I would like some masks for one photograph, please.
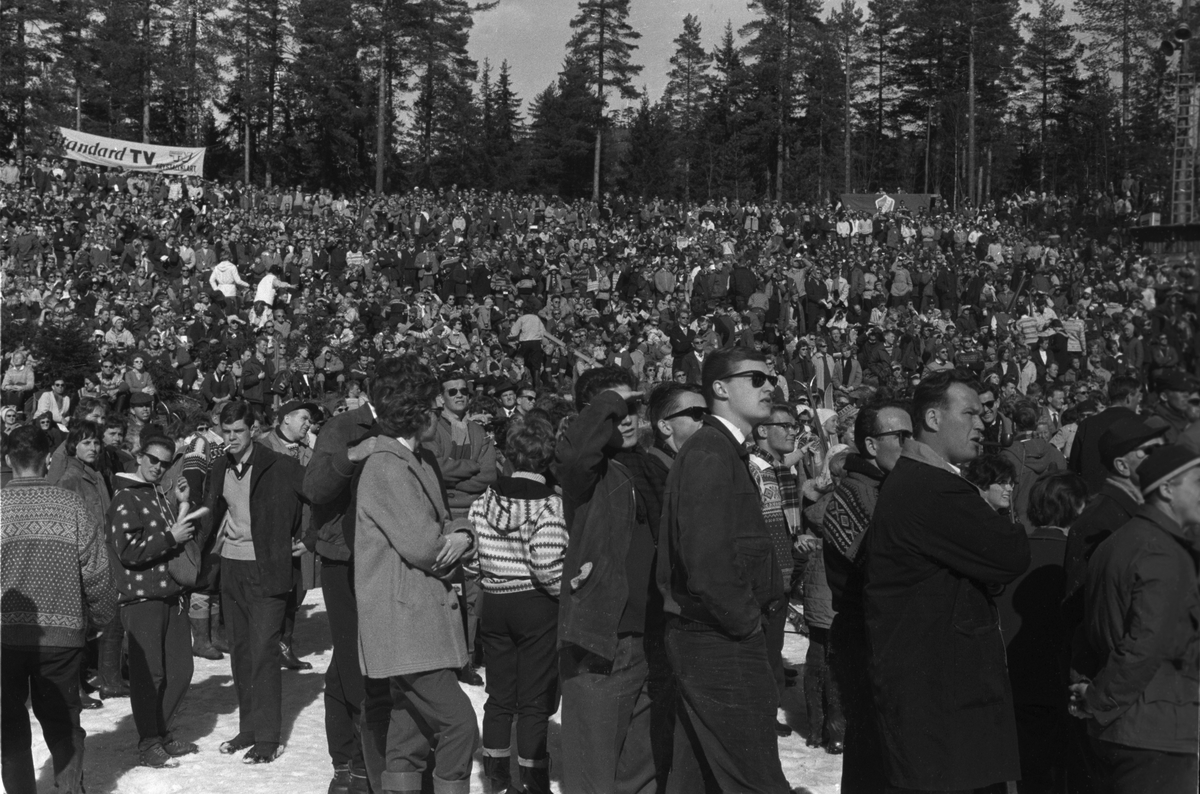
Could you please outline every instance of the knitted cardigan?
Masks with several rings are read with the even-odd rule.
[[[4,591],[0,603],[0,640],[4,645],[50,647],[83,647],[88,628],[108,625],[116,611],[116,594],[105,557],[101,522],[79,495],[37,479],[15,479],[5,486],[0,501],[0,580]]]
[[[478,541],[478,558],[470,567],[479,569],[484,591],[492,594],[515,593],[537,589],[559,596],[563,562],[568,540],[561,497],[543,483],[520,477],[504,477],[473,504],[469,514]]]

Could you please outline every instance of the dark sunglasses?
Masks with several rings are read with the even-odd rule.
[[[914,436],[911,430],[895,430],[874,434],[870,437],[877,439],[889,436],[895,436],[900,443],[903,443]]]
[[[708,409],[703,406],[690,406],[662,418],[669,420],[676,418],[685,417],[697,422],[702,421],[704,417],[708,415]]]
[[[761,423],[760,427],[782,427],[789,431],[799,432],[801,426],[799,424],[792,422],[767,422],[765,423]]]
[[[753,388],[760,388],[765,384],[769,383],[772,387],[776,386],[778,377],[758,370],[754,370],[731,374],[719,379],[726,380],[741,378],[745,378],[749,380]]]
[[[173,460],[167,459],[159,458],[148,452],[143,452],[142,455],[148,459],[151,465],[157,465],[165,468],[170,466]]]
[[[645,404],[645,401],[640,397],[626,399],[627,414],[632,415],[638,413]]]
[[[468,395],[469,393],[468,389],[464,388],[452,388],[445,391],[446,395],[450,397],[454,397],[462,395]]]

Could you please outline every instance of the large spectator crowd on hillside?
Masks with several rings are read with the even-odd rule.
[[[110,170],[50,157],[21,156],[0,164],[0,246],[5,344],[0,383],[6,480],[73,489],[101,529],[83,582],[94,611],[79,627],[75,709],[132,694],[140,764],[165,768],[197,748],[170,733],[196,657],[232,656],[242,727],[220,750],[263,764],[279,757],[279,666],[303,668],[290,633],[307,589],[323,587],[335,642],[324,695],[334,776],[329,792],[463,791],[480,737],[456,687],[489,680],[482,736],[484,774],[495,790],[550,791],[545,724],[562,701],[563,791],[788,791],[773,743],[791,730],[775,717],[780,694],[800,680],[807,711],[806,742],[844,757],[843,792],[972,790],[1019,779],[1022,791],[1183,791],[1194,787],[1199,649],[1195,539],[1154,601],[1116,574],[1115,540],[1142,533],[1120,560],[1187,533],[1200,517],[1200,386],[1196,258],[1145,255],[1128,238],[1133,179],[1086,198],[1023,192],[973,208],[891,198],[891,212],[861,213],[836,202],[577,200],[449,187],[376,196]],[[5,788],[22,792],[20,726],[5,671]],[[40,357],[39,337],[62,331],[95,350],[93,361]],[[8,618],[22,613],[4,580],[5,658],[38,664],[7,650],[39,645]],[[46,501],[5,487],[5,539]],[[780,653],[786,624],[810,637],[803,675],[784,666]],[[362,596],[390,586],[426,610],[417,615]],[[1131,598],[1153,626],[1131,639],[1118,630]],[[401,739],[404,709],[432,735],[422,752]],[[747,462],[721,481],[726,452]],[[907,610],[898,592],[936,605]],[[1136,645],[1137,674],[1119,666]],[[393,515],[423,516],[397,531]],[[509,770],[511,725],[519,763]]]

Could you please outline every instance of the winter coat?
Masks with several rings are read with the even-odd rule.
[[[784,606],[784,584],[762,513],[761,500],[747,466],[748,453],[721,421],[710,416],[678,453],[666,481],[657,562],[657,580],[667,614],[708,626],[738,641],[759,631],[765,616]]]
[[[249,498],[251,518],[252,540],[261,588],[264,595],[280,595],[291,590],[293,581],[292,540],[300,535],[302,514],[301,494],[304,470],[297,461],[272,451],[256,442],[248,460],[251,465]],[[213,462],[208,474],[205,490],[205,505],[211,510],[204,520],[204,530],[215,533],[221,529],[228,507],[224,495],[224,482],[229,463],[228,455],[222,455]],[[205,548],[207,543],[201,542],[201,548]]]
[[[973,789],[1020,777],[1016,727],[1002,635],[989,589],[1010,582],[1026,570],[1030,562],[1029,542],[1023,529],[994,512],[980,496],[978,489],[960,476],[929,447],[913,439],[906,443],[902,457],[883,483],[866,539],[864,606],[872,654],[870,675],[880,720],[885,769],[891,786],[924,790]]]
[[[1014,441],[1011,445],[1002,451],[1001,455],[1012,463],[1017,476],[1012,497],[1012,506],[1013,516],[1020,521],[1027,531],[1031,531],[1035,527],[1028,517],[1028,512],[1030,492],[1034,483],[1042,475],[1067,468],[1065,459],[1060,451],[1045,439],[1033,437],[1025,437]]]
[[[209,281],[211,289],[221,292],[227,299],[236,297],[238,286],[249,287],[250,285],[241,278],[234,263],[224,260],[215,265],[210,273]]]
[[[113,579],[119,591],[119,603],[128,604],[153,599],[165,599],[182,594],[183,590],[168,571],[168,561],[183,548],[169,531],[177,518],[175,504],[160,492],[159,487],[136,476],[122,473],[115,476],[116,491],[106,516],[108,552]]]
[[[447,487],[447,496],[451,507],[460,510],[456,515],[463,515],[476,499],[490,486],[497,481],[496,451],[493,442],[481,425],[471,420],[466,420],[468,440],[467,445],[455,445],[452,440],[452,430],[449,419],[439,414],[434,426],[434,436],[426,445],[436,458],[444,481]]]
[[[360,669],[366,677],[382,678],[465,666],[468,658],[458,599],[448,580],[449,571],[433,570],[446,533],[469,528],[469,521],[451,522],[436,472],[399,441],[380,435],[374,453],[366,460],[358,486],[354,540],[354,582],[358,604]]]
[[[537,589],[557,597],[560,591],[563,561],[568,541],[561,497],[543,482],[518,476],[502,478],[472,505],[469,516],[479,544],[476,561],[468,570],[481,572],[481,583],[485,592],[499,594],[522,592]]]
[[[558,638],[561,645],[568,642],[606,659],[616,657],[619,621],[630,598],[626,559],[637,527],[637,499],[632,472],[607,454],[618,447],[618,426],[628,413],[625,401],[612,393],[600,393],[581,411],[557,446],[556,455],[558,463],[557,473],[563,489],[564,518],[570,534],[561,577],[567,584],[560,599]]]
[[[1084,630],[1086,642],[1078,645],[1072,668],[1092,680],[1086,696],[1087,706],[1094,718],[1086,723],[1091,737],[1129,747],[1174,753],[1196,754],[1200,714],[1200,601],[1196,569],[1200,557],[1195,538],[1156,505],[1143,505],[1134,518],[1100,545],[1089,564],[1085,589],[1086,615]]]
[[[65,463],[65,467],[60,478],[53,484],[79,494],[100,523],[105,520],[111,500],[111,496],[108,485],[100,472],[76,458],[65,456],[65,448],[62,452]]]

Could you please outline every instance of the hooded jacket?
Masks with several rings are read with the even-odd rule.
[[[478,562],[470,567],[480,570],[484,592],[502,594],[541,590],[557,597],[560,591],[563,561],[568,540],[561,498],[545,483],[522,477],[503,477],[472,504],[469,516],[476,534],[478,545]]]
[[[1012,463],[1017,475],[1012,498],[1012,513],[1014,518],[1022,523],[1028,533],[1035,529],[1028,517],[1029,497],[1033,483],[1045,473],[1067,469],[1066,461],[1061,452],[1048,441],[1035,437],[1019,437],[1000,454]]]
[[[153,599],[164,599],[181,594],[183,589],[168,572],[168,560],[180,546],[169,530],[176,520],[176,506],[154,485],[133,474],[120,473],[113,478],[116,491],[107,513],[107,544],[112,575],[119,592],[118,602],[123,605]]]
[[[212,289],[220,292],[227,298],[235,298],[237,293],[237,286],[247,287],[251,286],[241,278],[234,263],[227,260],[223,260],[215,265],[210,273],[209,282]]]

